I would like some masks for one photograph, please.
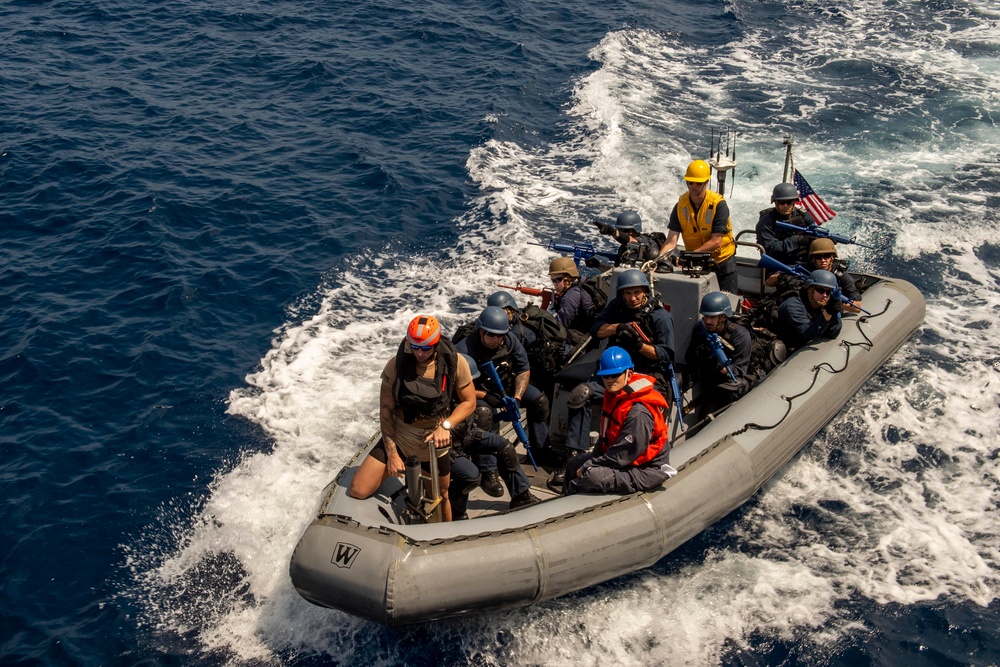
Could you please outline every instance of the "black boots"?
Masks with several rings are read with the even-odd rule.
[[[492,497],[500,497],[504,495],[504,488],[497,470],[483,471],[481,477],[480,486],[486,494]]]
[[[530,505],[539,502],[539,498],[536,497],[528,490],[512,498],[509,505],[510,510],[516,509]]]

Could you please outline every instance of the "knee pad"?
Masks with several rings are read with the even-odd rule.
[[[583,408],[589,401],[593,397],[594,393],[593,389],[586,383],[582,383],[575,387],[570,394],[567,400],[567,406],[572,409],[576,409]]]
[[[477,406],[477,407],[474,413],[474,422],[475,426],[484,431],[490,431],[493,426],[493,412],[490,407],[483,405],[485,406]]]
[[[771,360],[775,365],[779,365],[787,359],[788,354],[787,347],[783,341],[779,340],[775,340],[772,344],[770,351],[769,351]]]
[[[515,446],[508,442],[497,451],[498,464],[506,470],[510,471],[517,470],[519,466],[519,462]]]
[[[550,403],[547,395],[543,393],[535,403],[533,411],[534,415],[531,421],[538,422],[547,421],[550,411]]]

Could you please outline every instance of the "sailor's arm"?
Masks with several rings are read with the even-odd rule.
[[[380,391],[379,411],[380,427],[383,441],[387,456],[387,471],[390,476],[397,476],[402,474],[404,470],[404,465],[399,453],[394,439],[395,435],[393,416],[395,408],[395,402],[391,384],[383,380]]]
[[[433,441],[436,448],[446,447],[452,444],[451,429],[444,427],[444,421],[448,421],[451,426],[461,424],[475,411],[477,396],[473,382],[469,383],[456,390],[459,401],[453,408],[451,413],[443,419],[427,437],[425,441]]]
[[[530,369],[515,376],[514,381],[513,397],[520,403],[528,387],[530,379]]]
[[[670,254],[677,246],[680,234],[678,231],[673,230],[669,230],[667,236],[665,243],[661,247],[657,259],[659,259]]]
[[[714,250],[721,246],[726,235],[725,233],[713,233],[708,241],[694,250],[694,252],[709,252]]]
[[[652,435],[654,424],[653,419],[647,407],[640,404],[632,407],[625,419],[617,441],[609,446],[606,452],[597,455],[590,460],[593,465],[621,469],[631,467],[636,459],[648,448]]]

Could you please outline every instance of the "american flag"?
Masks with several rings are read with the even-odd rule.
[[[813,217],[817,224],[821,224],[833,218],[836,214],[820,197],[810,186],[798,170],[794,170],[793,176],[793,180],[799,194],[800,202]]]

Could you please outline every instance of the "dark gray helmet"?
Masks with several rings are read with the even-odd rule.
[[[839,286],[836,276],[832,272],[824,270],[816,270],[810,273],[809,279],[806,284],[806,287],[818,286],[827,288],[835,292]]]
[[[468,364],[471,372],[471,376],[473,380],[478,379],[481,375],[478,366],[475,360],[470,356],[464,353],[460,353],[462,357],[464,357]]]
[[[795,185],[791,183],[780,183],[773,188],[771,199],[772,203],[780,201],[796,201],[799,199],[799,195]]]
[[[493,293],[488,298],[486,302],[487,306],[493,306],[503,308],[511,308],[517,310],[518,308],[516,301],[510,293],[501,290]]]
[[[634,211],[624,211],[618,215],[615,225],[618,230],[632,230],[637,234],[642,232],[642,224],[641,219],[638,213]]]
[[[699,311],[702,316],[711,316],[724,315],[728,318],[732,318],[732,310],[730,301],[728,296],[720,291],[715,291],[707,294],[702,298]]]
[[[618,275],[616,287],[616,294],[620,294],[623,289],[639,286],[644,287],[647,292],[651,291],[648,277],[639,269],[632,268],[624,271]]]
[[[507,314],[502,308],[494,306],[488,306],[482,312],[477,320],[477,328],[493,334],[506,334],[510,328],[510,322]]]

